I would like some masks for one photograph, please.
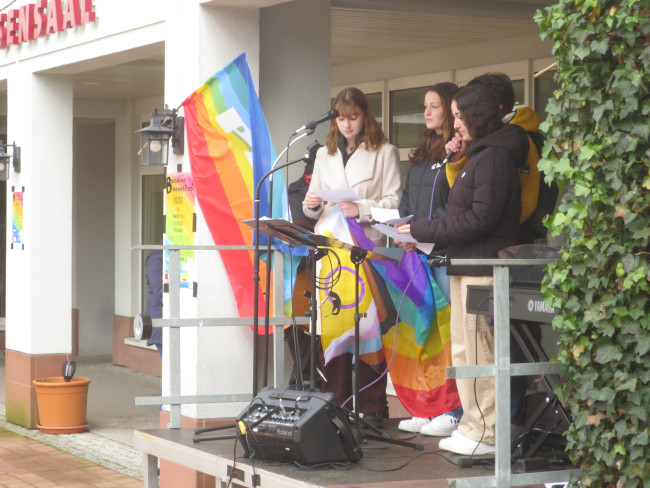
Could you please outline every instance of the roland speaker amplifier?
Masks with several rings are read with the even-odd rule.
[[[330,393],[308,392],[282,389],[264,388],[237,418],[237,423],[242,434],[240,440],[247,457],[270,460],[292,462],[306,465],[333,462],[358,461],[363,455],[360,447],[352,431],[347,417],[340,407],[334,394]]]

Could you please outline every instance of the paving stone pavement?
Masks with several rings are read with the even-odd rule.
[[[30,487],[49,488],[59,487],[74,488],[130,488],[143,487],[138,472],[133,470],[133,466],[126,466],[125,459],[115,459],[107,460],[105,455],[98,456],[97,451],[92,449],[87,453],[71,452],[71,444],[63,443],[57,447],[29,437],[0,428],[0,488],[26,488]],[[74,442],[80,447],[88,442],[93,435],[89,434]],[[107,468],[104,464],[112,464]]]
[[[133,448],[133,430],[159,427],[159,412],[157,406],[135,407],[135,396],[158,396],[160,389],[160,378],[133,372],[125,368],[112,365],[110,358],[75,358],[77,363],[76,376],[86,376],[91,378],[88,397],[87,416],[89,431],[76,434],[45,434],[37,429],[28,429],[6,420],[5,403],[5,384],[4,357],[0,353],[0,488],[62,487],[69,488],[115,488],[143,486],[143,456],[141,452]]]
[[[27,429],[7,421],[6,422],[4,406],[0,405],[0,453],[5,449],[4,445],[11,436],[2,432],[2,430],[56,449],[138,480],[142,480],[142,453],[129,446],[117,441],[89,432],[74,434],[61,434],[57,435],[45,434],[37,430]],[[0,480],[4,477],[3,469],[5,460],[4,455],[0,457],[4,461],[0,466]],[[52,452],[47,449],[42,452]]]

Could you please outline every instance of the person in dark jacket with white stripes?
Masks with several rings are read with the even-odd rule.
[[[446,145],[446,151],[455,151],[451,161],[456,161],[467,153],[468,161],[455,179],[449,195],[447,215],[444,219],[421,220],[399,227],[398,232],[409,233],[420,242],[433,242],[438,247],[446,248],[449,259],[468,258],[497,258],[498,251],[517,243],[521,205],[521,190],[518,165],[525,161],[529,146],[526,132],[520,127],[502,123],[498,102],[491,91],[483,86],[475,85],[462,88],[452,102],[456,134]],[[448,266],[447,271],[450,276],[452,361],[454,366],[494,363],[494,339],[492,326],[488,325],[486,317],[467,313],[465,305],[468,285],[489,285],[493,283],[491,266],[457,266]],[[494,452],[495,401],[494,390],[494,378],[456,379],[463,410],[463,416],[456,432],[440,441],[440,449],[464,455],[480,455]]]

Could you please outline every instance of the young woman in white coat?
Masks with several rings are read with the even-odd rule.
[[[386,246],[386,237],[372,227],[371,207],[398,208],[401,195],[401,174],[399,164],[399,153],[396,147],[389,144],[369,105],[367,98],[359,89],[352,87],[341,90],[335,99],[334,107],[340,115],[332,121],[326,145],[317,152],[311,185],[302,205],[306,216],[317,219],[315,233],[322,233],[321,225],[337,205],[345,217],[356,220],[375,245]],[[360,360],[358,381],[360,390],[358,411],[362,413],[365,420],[380,426],[383,419],[389,415],[386,397],[386,377]],[[352,354],[345,353],[330,360],[323,368],[323,373],[327,381],[323,381],[323,391],[334,392],[342,403],[352,395]],[[326,202],[313,191],[321,189],[340,189],[353,188],[360,200],[353,202]]]

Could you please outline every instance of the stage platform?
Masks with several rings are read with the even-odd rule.
[[[357,463],[347,463],[324,469],[303,469],[296,466],[258,459],[253,462],[245,457],[241,445],[233,439],[193,442],[194,429],[159,429],[135,431],[134,446],[145,454],[144,483],[145,488],[158,488],[158,457],[216,477],[218,487],[225,487],[231,475],[233,488],[313,488],[317,487],[340,488],[395,488],[407,486],[411,488],[447,488],[449,479],[490,476],[494,474],[494,466],[478,466],[463,468],[456,466],[459,456],[438,449],[440,438],[397,431],[397,419],[390,419],[383,431],[395,439],[422,444],[423,451],[376,441],[366,441],[362,442],[363,458]],[[206,435],[216,435],[234,432],[233,430],[216,432]],[[543,484],[524,486],[544,488]],[[232,461],[236,452],[236,462]]]

